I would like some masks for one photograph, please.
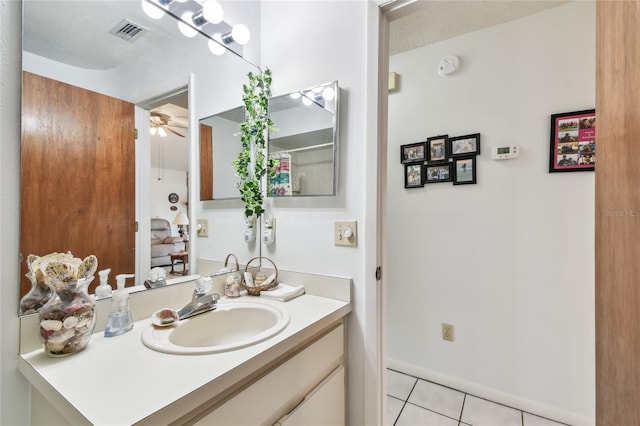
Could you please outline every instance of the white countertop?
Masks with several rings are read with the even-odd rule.
[[[73,424],[86,423],[102,425],[165,424],[175,420],[172,416],[177,412],[189,412],[235,383],[298,345],[304,340],[345,316],[352,310],[350,302],[306,294],[286,302],[271,301],[259,297],[245,296],[235,299],[274,305],[289,312],[291,322],[280,333],[267,340],[249,347],[222,353],[202,355],[174,355],[157,352],[146,347],[141,340],[142,330],[151,324],[149,319],[137,321],[132,331],[120,336],[105,338],[102,332],[94,334],[85,350],[66,358],[51,358],[41,349],[22,354],[18,360],[18,369],[49,402]],[[218,303],[225,303],[224,297]]]

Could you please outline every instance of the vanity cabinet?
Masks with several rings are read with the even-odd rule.
[[[233,394],[225,401],[208,409],[193,418],[189,423],[201,426],[210,425],[284,425],[288,426],[310,424],[345,425],[344,325],[340,323],[290,356],[278,361],[274,367]]]

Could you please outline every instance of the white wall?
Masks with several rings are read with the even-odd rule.
[[[368,121],[368,111],[376,109],[376,99],[368,105],[369,84],[378,82],[374,67],[369,67],[367,36],[373,29],[368,26],[370,18],[377,21],[377,9],[365,1],[270,1],[262,3],[263,47],[263,65],[270,68],[273,73],[272,93],[276,96],[336,79],[343,90],[340,137],[338,194],[334,197],[319,197],[267,200],[267,216],[277,217],[277,233],[275,245],[263,248],[263,255],[272,258],[279,268],[353,278],[354,312],[350,315],[348,331],[349,375],[349,425],[372,424],[366,417],[367,401],[366,381],[373,378],[371,359],[375,359],[375,345],[367,349],[371,332],[367,323],[368,290],[375,290],[373,268],[367,272],[366,256],[375,258],[375,236],[366,232],[368,224],[375,223],[375,209],[366,210],[368,191],[372,191],[375,201],[375,168],[368,168],[375,163],[376,139],[367,140],[368,130],[375,127],[375,121]],[[333,222],[340,219],[357,219],[360,236],[357,248],[335,247],[333,240]],[[367,157],[374,155],[373,163],[367,161]]]
[[[593,108],[595,104],[595,2],[574,2],[538,14],[390,57],[390,71],[400,73],[400,91],[389,95],[388,238],[388,343],[389,364],[411,369],[451,385],[470,389],[507,403],[576,424],[592,424],[595,418],[594,241],[594,173],[548,173],[550,114]],[[430,184],[420,189],[403,189],[403,168],[399,160],[400,145],[442,134],[455,136],[480,132],[482,152],[477,163],[477,185]],[[521,147],[521,158],[502,162],[490,160],[490,146],[515,143]],[[453,76],[439,77],[436,64],[444,55],[459,55],[462,69]],[[455,324],[455,343],[440,340],[442,322]]]

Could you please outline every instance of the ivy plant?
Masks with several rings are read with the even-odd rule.
[[[246,218],[259,218],[264,211],[263,201],[262,178],[276,168],[275,159],[269,159],[266,153],[267,140],[269,131],[275,131],[274,123],[269,115],[269,99],[271,95],[270,87],[272,80],[271,70],[267,69],[258,73],[248,72],[248,84],[243,84],[243,102],[245,109],[245,120],[240,125],[240,134],[242,145],[242,150],[232,164],[235,168],[236,174],[240,179],[237,185],[245,206],[244,214]]]

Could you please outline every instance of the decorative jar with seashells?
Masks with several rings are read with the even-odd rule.
[[[88,286],[93,280],[98,264],[96,256],[90,255],[84,259],[74,258],[71,253],[62,254],[53,253],[43,257],[30,255],[28,259],[28,265],[34,276],[43,275],[45,284],[52,290],[52,295],[48,302],[40,308],[38,313],[40,322],[40,335],[45,351],[49,356],[56,357],[67,356],[83,350],[87,345],[94,330],[96,321],[95,302],[88,294]]]

